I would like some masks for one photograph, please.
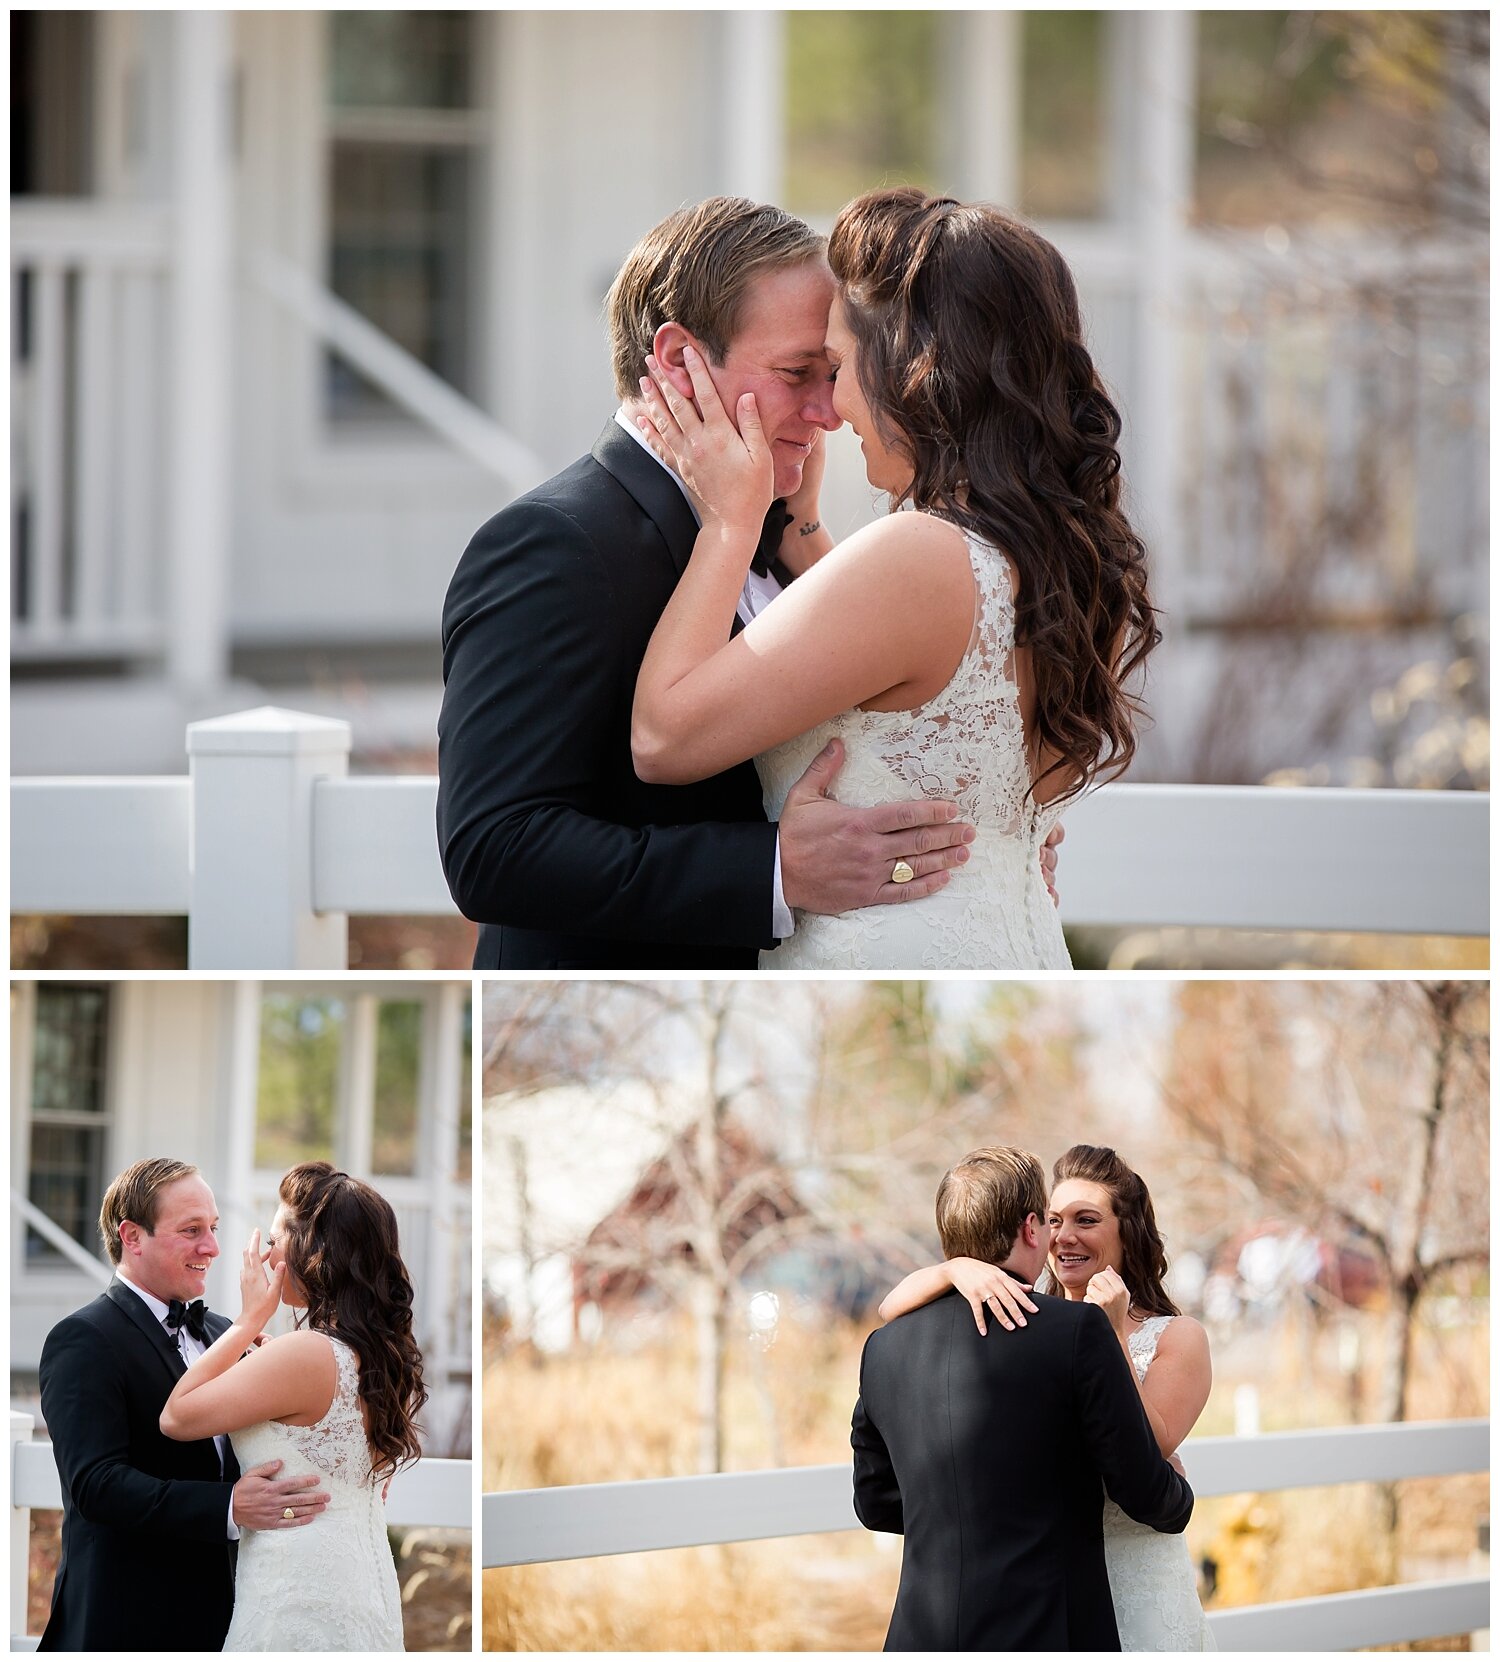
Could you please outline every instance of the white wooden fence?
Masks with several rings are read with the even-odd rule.
[[[31,1510],[58,1510],[63,1505],[60,1482],[50,1443],[33,1441],[34,1416],[13,1410],[10,1415],[11,1471],[11,1650],[36,1650],[37,1636],[22,1636],[26,1622]],[[386,1507],[387,1523],[400,1527],[417,1526],[472,1529],[471,1462],[465,1459],[424,1459],[394,1477]]]
[[[856,1529],[850,1466],[834,1465],[485,1494],[482,1500],[482,1567],[487,1568]],[[1462,1420],[1190,1439],[1180,1453],[1197,1497],[1485,1471],[1489,1470],[1489,1421]],[[1305,1651],[1348,1649],[1470,1632],[1489,1626],[1489,1577],[1479,1576],[1396,1586],[1213,1612],[1208,1619],[1220,1650]]]
[[[17,914],[188,915],[190,969],[341,969],[346,967],[348,914],[451,915],[454,909],[441,871],[434,831],[435,777],[347,777],[351,732],[345,722],[266,707],[188,726],[189,774],[162,778],[22,778],[11,784],[12,909]],[[1483,936],[1488,930],[1488,795],[1479,793],[1110,785],[1069,810],[1062,882],[1065,921],[1115,926],[1196,926]]]

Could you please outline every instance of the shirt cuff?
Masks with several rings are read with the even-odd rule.
[[[776,839],[773,876],[772,917],[772,933],[776,938],[784,940],[792,936],[795,929],[794,917],[785,900],[783,887],[779,839],[779,832]]]
[[[227,1525],[228,1529],[227,1539],[231,1541],[238,1541],[241,1537],[241,1532],[233,1517],[233,1487],[231,1486],[229,1501]]]

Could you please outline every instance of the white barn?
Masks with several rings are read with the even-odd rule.
[[[331,982],[142,979],[127,981],[14,981],[11,994],[11,1358],[13,1401],[32,1394],[44,1336],[60,1316],[92,1299],[110,1277],[96,1227],[100,1201],[111,1177],[135,1160],[165,1153],[200,1166],[222,1211],[221,1255],[209,1272],[209,1305],[235,1313],[238,1253],[253,1228],[270,1224],[280,1173],[298,1158],[326,1158],[377,1186],[397,1213],[403,1256],[414,1280],[417,1332],[432,1400],[425,1414],[428,1453],[468,1455],[471,1387],[471,1190],[469,1157],[468,982],[380,980]],[[295,1125],[276,1115],[261,1076],[288,1061],[287,1031],[320,1038],[318,1069],[303,1076],[295,1100],[306,1112]]]
[[[365,761],[430,744],[439,693],[438,616],[447,579],[468,536],[507,499],[586,449],[612,409],[599,306],[618,259],[644,229],[682,202],[725,190],[775,200],[806,163],[788,128],[789,17],[785,12],[92,12],[20,14],[12,61],[21,145],[13,170],[13,762],[18,773],[182,771],[185,722],[264,702],[351,719]],[[1126,470],[1170,624],[1152,703],[1165,711],[1157,774],[1185,778],[1187,732],[1213,698],[1225,641],[1244,634],[1242,581],[1300,557],[1267,530],[1266,506],[1352,527],[1316,582],[1313,606],[1399,626],[1380,676],[1439,649],[1457,617],[1486,608],[1484,289],[1469,241],[1440,226],[1418,246],[1309,246],[1280,226],[1209,234],[1193,224],[1197,13],[1105,13],[1097,41],[1099,204],[1091,216],[1041,222],[1075,264],[1100,364],[1127,412]],[[1021,205],[1025,13],[938,13],[931,102],[943,183],[958,194]],[[833,443],[827,517],[844,531],[872,513],[855,446]],[[1353,457],[1377,420],[1395,434],[1381,469],[1357,474],[1367,512],[1356,525],[1324,491],[1356,479]],[[1447,261],[1460,273],[1439,313],[1412,298]],[[1245,767],[1300,763],[1291,741]]]

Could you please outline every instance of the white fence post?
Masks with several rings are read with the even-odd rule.
[[[26,1633],[29,1587],[30,1508],[15,1504],[15,1470],[17,1446],[30,1443],[34,1422],[32,1415],[12,1410],[10,1416],[10,1464],[12,1503],[11,1526],[11,1576],[10,1609],[11,1635],[20,1635]]]
[[[267,707],[192,724],[186,729],[191,791],[189,969],[343,969],[347,967],[347,914],[314,912],[314,789],[318,780],[346,777],[352,730],[347,722]]]

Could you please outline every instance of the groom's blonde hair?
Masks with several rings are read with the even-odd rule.
[[[194,1165],[166,1157],[158,1157],[139,1161],[122,1171],[110,1185],[103,1199],[99,1220],[99,1228],[109,1260],[117,1266],[122,1260],[121,1223],[132,1220],[149,1234],[154,1233],[162,1189],[182,1178],[197,1175],[199,1169]]]
[[[945,1258],[970,1257],[999,1265],[1009,1256],[1023,1224],[1029,1215],[1046,1216],[1047,1196],[1043,1168],[1033,1155],[1013,1147],[988,1147],[973,1151],[948,1171],[939,1186],[936,1205],[936,1220]]]
[[[610,289],[606,303],[613,372],[617,394],[623,401],[637,397],[658,327],[672,321],[693,333],[715,365],[721,363],[739,327],[742,307],[752,281],[762,272],[799,266],[824,255],[826,241],[807,224],[779,207],[722,195],[678,210],[645,234],[627,256]]]

